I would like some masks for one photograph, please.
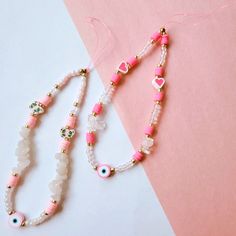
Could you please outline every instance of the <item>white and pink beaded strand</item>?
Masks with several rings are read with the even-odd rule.
[[[65,184],[68,178],[69,154],[69,149],[74,135],[76,131],[75,129],[78,117],[85,93],[87,81],[88,73],[87,69],[81,69],[81,70],[70,73],[59,83],[55,85],[51,91],[41,100],[34,102],[30,105],[31,114],[26,126],[22,127],[20,133],[21,139],[16,150],[16,154],[18,162],[15,168],[13,168],[10,178],[7,184],[5,195],[5,205],[6,211],[9,215],[9,224],[14,227],[29,226],[33,226],[41,224],[54,214],[62,200],[62,197]],[[16,190],[25,171],[31,165],[31,158],[32,142],[31,142],[33,131],[36,126],[39,116],[44,113],[49,105],[57,94],[71,79],[77,77],[81,77],[81,86],[77,97],[73,105],[73,109],[70,114],[65,127],[60,130],[60,135],[63,139],[60,146],[60,152],[55,155],[57,162],[56,175],[54,180],[49,185],[52,195],[47,207],[35,218],[31,219],[27,219],[25,215],[15,210],[14,197]]]
[[[122,61],[118,67],[115,73],[112,75],[111,82],[102,95],[98,103],[94,107],[92,111],[88,118],[88,131],[86,134],[87,148],[87,152],[88,160],[94,170],[96,170],[99,176],[103,178],[109,177],[117,173],[122,172],[132,167],[139,162],[143,160],[146,155],[150,154],[154,141],[153,137],[159,118],[162,107],[161,106],[161,102],[164,98],[164,94],[163,87],[164,89],[165,79],[163,78],[164,72],[164,66],[166,61],[167,53],[167,47],[169,40],[168,34],[166,32],[165,28],[161,28],[160,32],[155,32],[140,53],[126,61]],[[161,54],[159,63],[155,70],[155,77],[152,81],[152,84],[155,90],[157,91],[154,97],[154,105],[148,125],[144,130],[145,136],[138,151],[126,162],[117,166],[111,166],[107,164],[103,164],[98,162],[95,157],[94,148],[97,141],[97,132],[105,129],[106,125],[105,121],[102,117],[102,112],[111,101],[114,93],[116,91],[117,87],[123,76],[127,74],[130,70],[138,64],[141,60],[159,41],[161,45]]]

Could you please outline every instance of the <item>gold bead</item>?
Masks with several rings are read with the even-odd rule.
[[[79,103],[78,102],[74,102],[73,106],[78,107],[79,105]]]
[[[13,211],[9,211],[8,214],[11,215],[15,213],[14,209]]]
[[[54,87],[55,89],[59,89],[60,86],[57,84],[55,84]]]
[[[47,96],[52,97],[52,93],[48,93]]]
[[[88,72],[87,69],[80,69],[79,71],[80,75],[86,76]]]
[[[29,129],[30,128],[29,125],[25,125],[25,128]]]
[[[160,32],[162,35],[166,34],[166,30],[163,26],[160,30]]]

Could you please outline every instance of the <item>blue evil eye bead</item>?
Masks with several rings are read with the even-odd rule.
[[[103,164],[98,166],[97,171],[98,175],[102,178],[109,178],[107,177],[111,176],[112,172],[111,167],[109,165]]]
[[[25,220],[25,218],[23,214],[18,212],[13,213],[15,214],[10,215],[9,220],[10,227],[11,226],[15,228],[18,228],[22,226],[22,225]]]

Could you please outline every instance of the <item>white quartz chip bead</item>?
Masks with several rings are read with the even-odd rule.
[[[155,104],[151,115],[150,122],[149,121],[150,125],[154,124],[155,126],[158,122],[161,111],[162,108],[160,104]]]
[[[13,173],[16,173],[21,174],[30,164],[30,159],[31,141],[31,131],[29,128],[23,127],[22,128],[20,131],[20,135],[22,138],[18,143],[15,153],[15,154],[17,157],[18,162],[16,167],[13,169]]]
[[[86,150],[88,158],[88,160],[92,167],[95,169],[97,168],[98,164],[95,158],[94,149],[94,147],[92,146],[87,146],[87,150]]]
[[[141,147],[142,152],[146,154],[150,154],[151,153],[151,149],[154,144],[154,140],[151,138],[146,136],[143,141]]]
[[[99,116],[95,116],[91,114],[90,116],[89,114],[88,121],[88,129],[90,132],[94,131],[101,130],[105,129],[106,125],[105,121]]]
[[[50,192],[51,190],[52,196],[51,194],[52,199],[58,202],[60,201],[63,193],[63,189],[66,179],[67,181],[68,175],[68,170],[69,162],[68,155],[64,153],[57,153],[55,156],[55,157],[58,161],[57,166],[55,179],[50,182],[49,186]]]

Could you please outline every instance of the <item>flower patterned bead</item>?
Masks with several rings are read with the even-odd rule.
[[[21,227],[25,219],[25,217],[22,213],[18,212],[13,213],[15,214],[10,215],[9,220],[10,227],[11,226],[17,228]]]

